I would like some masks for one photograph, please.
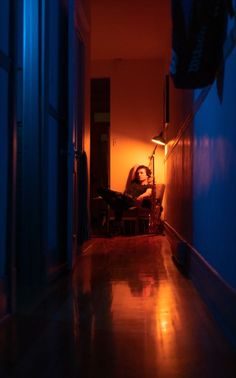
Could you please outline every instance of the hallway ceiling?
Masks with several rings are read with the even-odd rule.
[[[98,59],[162,59],[165,61],[169,61],[170,47],[171,23],[170,18],[170,0],[91,0],[91,56],[93,60]]]

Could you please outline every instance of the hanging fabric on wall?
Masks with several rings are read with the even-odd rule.
[[[172,58],[170,68],[170,74],[176,88],[187,88],[191,89],[204,87],[213,83],[216,77],[219,68],[223,60],[223,47],[227,32],[227,22],[228,14],[233,12],[231,0],[172,0]]]

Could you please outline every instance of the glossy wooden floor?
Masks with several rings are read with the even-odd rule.
[[[180,274],[173,263],[167,239],[163,236],[136,236],[134,237],[117,237],[110,239],[103,238],[95,239],[85,248],[83,256],[78,258],[73,275],[60,281],[39,306],[30,310],[26,310],[0,325],[0,360],[1,364],[0,377],[55,378],[85,377],[92,378],[189,378],[236,378],[236,352],[227,342],[215,324],[190,281]]]

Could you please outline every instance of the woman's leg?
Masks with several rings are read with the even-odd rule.
[[[109,204],[109,206],[113,209],[114,213],[114,219],[110,233],[111,236],[119,235],[122,234],[122,219],[124,207],[123,204],[123,194],[106,188],[101,188],[98,190],[98,194],[103,198],[105,202]]]
[[[122,207],[122,198],[123,194],[119,192],[111,190],[112,189],[103,188],[99,188],[98,190],[98,194],[114,209]]]

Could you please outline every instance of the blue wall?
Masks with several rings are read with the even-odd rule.
[[[235,48],[226,61],[225,66],[225,72],[223,90],[223,98],[221,102],[218,96],[216,82],[212,87],[207,97],[195,117],[194,124],[193,193],[193,245],[207,261],[221,276],[226,283],[236,289],[236,259],[235,248],[236,182],[236,100],[236,52]]]
[[[7,183],[8,175],[8,131],[7,127],[8,123],[8,78],[6,72],[0,68],[0,83],[1,89],[4,94],[0,99],[0,123],[1,127],[0,136],[0,231],[0,277],[7,273],[5,272],[6,248],[6,232],[7,226],[6,222],[7,216],[7,207],[8,195],[7,197],[8,187]]]
[[[6,243],[7,221],[8,195],[8,175],[9,171],[8,156],[9,133],[8,129],[9,117],[9,104],[8,100],[9,92],[9,69],[10,65],[9,56],[9,36],[5,31],[9,26],[9,5],[7,1],[3,1],[0,16],[0,86],[1,90],[0,103],[0,279],[6,275]]]

